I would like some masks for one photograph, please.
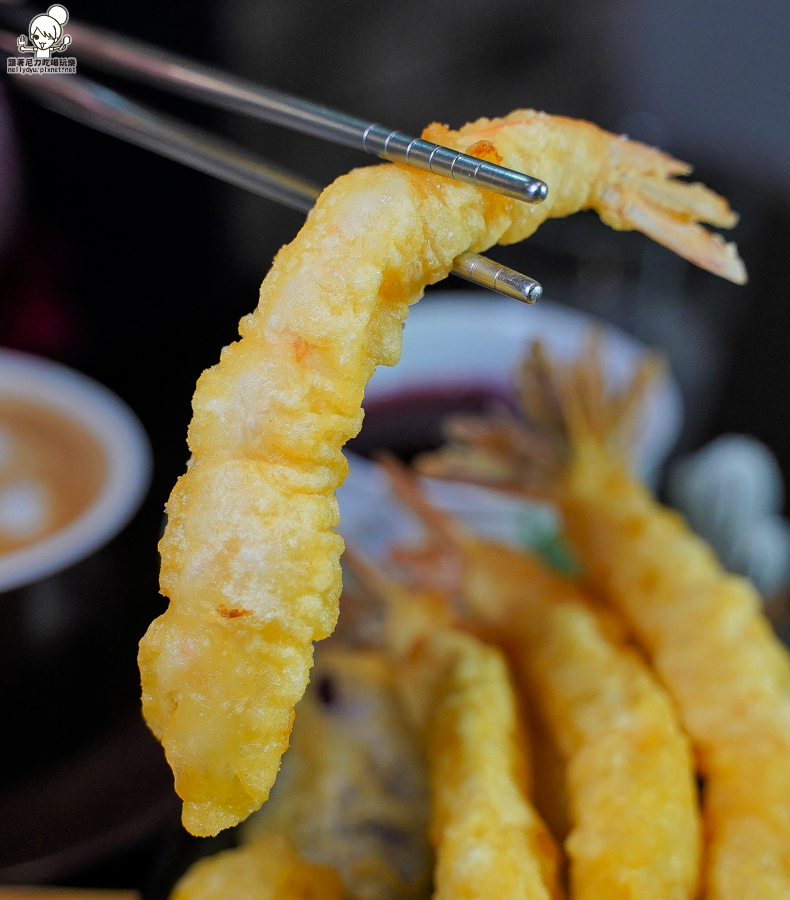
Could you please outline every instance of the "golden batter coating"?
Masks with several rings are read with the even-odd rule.
[[[258,309],[240,322],[241,340],[223,350],[220,362],[199,378],[188,439],[192,456],[167,505],[169,520],[161,545],[161,587],[172,603],[140,642],[144,717],[165,748],[184,807],[183,822],[195,834],[210,835],[243,819],[266,800],[288,741],[295,704],[304,692],[312,660],[312,643],[333,631],[341,585],[339,559],[344,543],[332,529],[339,522],[334,492],[347,473],[340,447],[360,430],[363,390],[376,365],[397,363],[407,306],[420,298],[425,286],[446,276],[458,254],[528,237],[544,219],[594,207],[613,228],[640,228],[696,262],[739,282],[746,275],[734,249],[695,222],[731,226],[735,219],[724,201],[702,187],[672,180],[689,167],[654,150],[607,133],[587,123],[521,110],[501,120],[481,120],[457,132],[431,125],[425,136],[535,175],[550,184],[549,199],[535,207],[404,167],[389,165],[361,168],[339,179],[323,193],[296,239],[280,251],[261,288]]]
[[[397,495],[421,518],[432,540],[422,548],[398,551],[396,559],[425,583],[455,573],[454,595],[460,597],[469,624],[482,625],[507,651],[529,704],[534,705],[565,762],[565,788],[571,827],[565,846],[570,865],[571,896],[578,900],[692,900],[697,896],[702,844],[692,755],[687,737],[681,730],[670,698],[641,657],[627,644],[626,630],[617,613],[596,603],[582,585],[553,571],[525,552],[479,539],[425,501],[411,476],[391,461],[386,464]]]
[[[387,605],[385,641],[391,655],[401,696],[424,737],[430,786],[431,819],[429,836],[435,855],[433,900],[562,900],[564,895],[559,878],[559,852],[551,835],[529,799],[529,740],[524,729],[506,661],[500,650],[450,625],[450,602],[439,592],[410,590],[385,578],[354,553],[348,556],[354,570]]]
[[[436,693],[426,728],[432,803],[431,837],[436,851],[434,900],[548,900],[561,898],[557,876],[558,854],[549,832],[526,797],[527,770],[522,750],[526,742],[517,720],[517,705],[504,658],[498,650],[457,631],[436,632],[427,638],[427,654],[451,658],[448,669]]]
[[[757,590],[745,579],[725,573],[708,546],[691,532],[678,515],[660,507],[647,489],[620,467],[592,458],[569,474],[564,503],[570,534],[595,579],[628,617],[677,702],[696,751],[700,771],[704,778],[704,818],[708,837],[706,883],[708,900],[787,900],[790,896],[790,658],[763,614]]]
[[[757,591],[746,579],[726,573],[705,541],[694,535],[678,514],[661,506],[645,485],[630,473],[623,451],[647,376],[644,369],[622,396],[607,391],[594,344],[574,365],[553,366],[536,346],[522,369],[524,393],[533,416],[548,437],[548,410],[554,410],[554,445],[559,457],[553,474],[555,495],[563,511],[566,528],[591,581],[621,610],[677,704],[683,724],[691,738],[704,784],[703,808],[706,842],[703,881],[706,900],[787,900],[790,896],[790,656],[764,616]],[[526,443],[507,443],[500,423],[466,422],[456,431],[457,447],[428,463],[431,471],[492,478],[495,471],[511,489],[525,490],[536,471],[524,454]],[[544,469],[544,488],[552,478]]]

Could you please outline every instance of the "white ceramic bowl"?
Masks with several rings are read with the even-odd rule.
[[[605,376],[614,384],[625,382],[647,350],[624,332],[576,310],[546,302],[528,308],[515,301],[499,299],[484,291],[437,292],[413,308],[405,325],[402,357],[396,368],[378,367],[366,390],[366,402],[392,399],[410,392],[443,388],[490,388],[493,394],[508,395],[513,382],[513,373],[524,351],[534,339],[542,339],[552,357],[567,358],[579,352],[592,326],[601,329]],[[375,465],[349,451],[349,476],[338,492],[341,515],[340,531],[364,551],[381,559],[390,543],[408,538],[414,531],[414,522],[392,502],[386,482]],[[480,532],[499,539],[519,543],[539,543],[557,530],[556,514],[547,505],[529,503],[474,486],[430,481],[426,487],[435,504],[460,516]],[[634,455],[635,467],[648,482],[653,482],[678,437],[682,420],[682,403],[679,388],[671,375],[665,376],[646,399],[645,413]]]
[[[142,502],[150,482],[151,470],[151,449],[142,425],[125,403],[109,390],[92,379],[64,366],[39,357],[0,348],[0,394],[51,408],[74,421],[94,437],[104,451],[107,462],[107,475],[104,485],[92,505],[64,528],[39,542],[0,557],[0,593],[38,580],[72,565],[103,546],[123,528]]]

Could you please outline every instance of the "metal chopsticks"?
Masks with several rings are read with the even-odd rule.
[[[406,164],[528,202],[539,202],[546,198],[548,187],[538,179],[402,133],[282,92],[271,89],[146,43],[70,21],[69,30],[81,61],[108,72],[126,75],[215,106],[239,112],[375,155],[381,158]]]
[[[73,75],[57,76],[15,78],[16,83],[44,105],[75,120],[141,146],[285,205],[306,212],[311,208],[320,191],[319,187],[246,152],[228,141],[133,102],[114,91],[80,76]],[[542,294],[542,288],[536,281],[477,254],[464,253],[454,261],[453,273],[475,283],[524,302],[535,303]],[[11,54],[16,49],[13,35],[0,30],[0,49]]]

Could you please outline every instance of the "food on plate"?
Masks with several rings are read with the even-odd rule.
[[[533,206],[399,165],[370,166],[341,177],[322,194],[296,239],[279,253],[262,286],[258,308],[240,322],[241,340],[223,349],[220,362],[198,379],[188,440],[192,456],[167,505],[168,523],[161,545],[161,589],[170,599],[169,609],[151,625],[140,646],[144,715],[163,744],[183,803],[183,822],[192,833],[207,836],[244,819],[266,800],[288,743],[296,703],[304,693],[312,660],[312,643],[330,634],[337,618],[342,540],[333,530],[339,519],[334,492],[347,473],[340,447],[360,430],[363,390],[376,365],[397,363],[407,306],[420,298],[425,286],[446,276],[458,254],[530,236],[545,219],[592,207],[615,229],[638,228],[693,261],[738,283],[746,276],[734,247],[697,223],[728,227],[736,221],[726,202],[702,186],[675,180],[690,168],[660,152],[610,134],[592,124],[520,110],[501,120],[482,119],[455,132],[434,124],[424,136],[539,177],[549,184],[548,200]]]
[[[562,895],[559,879],[559,854],[550,833],[528,799],[529,777],[526,735],[520,723],[516,699],[504,656],[495,648],[449,625],[446,601],[439,594],[413,593],[384,579],[354,556],[353,566],[387,601],[387,639],[405,702],[423,732],[429,771],[431,807],[430,837],[436,858],[433,876],[433,897],[437,900],[465,897],[469,900],[558,900]]]
[[[703,880],[708,900],[790,897],[790,659],[762,612],[758,593],[746,579],[725,572],[707,545],[690,531],[679,515],[660,506],[645,485],[630,473],[625,447],[649,372],[644,367],[628,388],[620,393],[608,390],[601,375],[597,348],[594,343],[571,365],[552,364],[537,345],[521,370],[521,391],[532,426],[512,420],[458,422],[451,428],[456,444],[422,466],[432,473],[482,480],[525,491],[536,478],[543,491],[551,490],[562,511],[565,527],[590,579],[622,612],[678,705],[682,722],[692,741],[704,784],[703,811],[707,847]],[[542,437],[545,455],[540,459],[529,450]]]
[[[680,729],[672,702],[640,655],[629,644],[620,616],[598,604],[582,586],[554,572],[527,552],[479,539],[426,501],[412,477],[391,459],[386,463],[393,485],[393,493],[417,514],[428,531],[429,542],[417,548],[401,549],[395,559],[424,585],[438,582],[459,598],[459,613],[469,625],[480,624],[506,650],[529,703],[535,706],[562,758],[571,829],[564,846],[570,863],[570,893],[577,900],[626,897],[630,900],[697,897],[701,841],[694,763],[686,735]]]
[[[328,867],[312,864],[299,857],[286,838],[272,834],[266,834],[242,848],[230,849],[200,860],[190,868],[175,887],[171,900],[275,900],[348,900],[337,872]]]
[[[380,649],[338,646],[333,636],[329,646],[319,645],[310,685],[298,706],[291,743],[269,801],[242,826],[245,841],[270,832],[287,837],[305,860],[334,868],[352,900],[400,900],[427,895],[432,865],[427,836],[429,810],[427,780],[418,734],[407,722],[398,700],[393,669]],[[347,609],[345,596],[342,603],[343,615]]]
[[[525,795],[527,768],[521,752],[525,742],[516,719],[516,703],[503,656],[493,648],[457,631],[431,633],[425,649],[430,657],[443,656],[448,664],[426,727],[432,803],[431,835],[436,855],[433,896],[438,900],[457,898],[546,898],[562,896],[557,880],[558,856],[552,837]]]
[[[270,846],[265,839],[285,841],[303,865],[329,866],[339,875],[349,900],[401,900],[427,897],[433,884],[433,896],[523,900],[559,898],[557,846],[525,797],[529,779],[526,751],[504,657],[497,650],[448,626],[446,600],[437,594],[415,594],[384,580],[358,559],[351,561],[386,602],[386,654],[369,646],[339,645],[336,637],[318,650],[314,675],[298,708],[291,744],[269,802],[243,824],[243,847],[221,853],[212,866],[199,861],[179,884],[172,900],[219,897],[218,886],[230,896],[254,885],[261,855],[268,858]],[[433,871],[427,845],[429,834],[437,857]],[[263,876],[260,891],[268,891],[272,878]],[[429,779],[420,749],[425,744]],[[368,603],[374,608],[377,598],[368,594]],[[408,710],[411,726],[404,721],[403,710]]]

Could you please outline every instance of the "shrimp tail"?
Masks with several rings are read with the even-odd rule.
[[[680,256],[713,273],[740,285],[747,281],[746,270],[735,246],[704,226],[732,229],[739,220],[725,199],[703,185],[678,179],[691,173],[693,167],[657,149],[603,130],[588,122],[548,115],[532,110],[517,110],[502,120],[481,119],[456,131],[435,123],[425,130],[423,138],[486,159],[518,167],[542,178],[549,186],[549,196],[543,203],[523,209],[508,207],[515,218],[499,240],[508,244],[530,235],[546,217],[563,216],[587,207],[596,210],[604,222],[615,230],[638,230]],[[510,141],[519,130],[531,134],[533,152],[529,157],[509,157]],[[487,200],[493,217],[497,217],[508,202],[489,194]]]
[[[541,426],[533,411],[543,392],[551,391],[559,397],[558,408],[564,428],[564,464],[568,463],[588,447],[594,447],[621,461],[627,461],[634,443],[640,415],[648,389],[665,370],[665,361],[656,353],[648,353],[638,365],[628,382],[619,390],[607,386],[603,377],[601,332],[597,329],[591,332],[583,349],[575,361],[569,364],[555,363],[549,360],[540,344],[534,344],[519,373],[520,396],[528,421]]]
[[[746,284],[747,278],[746,269],[738,254],[736,245],[699,224],[706,223],[719,228],[733,228],[739,218],[730,208],[727,201],[700,183],[689,183],[676,180],[674,176],[689,174],[691,167],[657,150],[621,137],[610,141],[610,166],[606,167],[608,175],[600,185],[592,204],[606,224],[617,230],[638,230],[682,257],[707,270],[737,284]]]
[[[350,570],[363,588],[378,601],[382,602],[385,610],[384,644],[395,659],[407,659],[427,634],[436,627],[449,625],[453,617],[447,598],[434,588],[415,592],[406,590],[399,582],[394,580],[374,562],[357,549],[347,546],[343,556],[344,567]]]
[[[397,546],[391,549],[391,559],[413,584],[417,589],[437,591],[449,598],[456,598],[462,593],[464,574],[463,546],[465,534],[462,528],[455,520],[432,505],[424,495],[414,473],[408,469],[393,455],[384,453],[376,456],[388,476],[392,492],[419,520],[426,532],[425,539],[419,546]]]
[[[647,354],[628,382],[620,391],[608,388],[601,374],[601,334],[594,330],[578,358],[568,365],[551,361],[542,344],[535,341],[521,365],[516,378],[522,416],[500,411],[483,416],[452,417],[445,426],[449,444],[437,452],[421,455],[416,461],[417,469],[428,476],[469,481],[531,496],[554,498],[562,475],[576,457],[592,450],[626,463],[633,445],[647,389],[664,371],[665,363],[657,354]]]

